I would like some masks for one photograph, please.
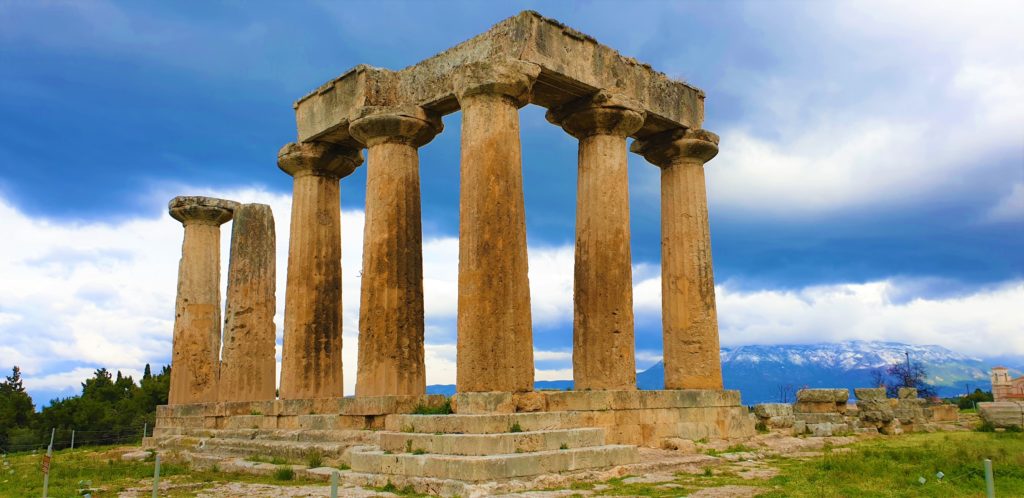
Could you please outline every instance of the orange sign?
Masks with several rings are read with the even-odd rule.
[[[42,460],[41,469],[44,474],[48,474],[50,469],[50,464],[51,458],[49,455],[45,455]]]

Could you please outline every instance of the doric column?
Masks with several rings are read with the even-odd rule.
[[[642,141],[634,141],[631,150],[642,155],[649,161],[661,168],[662,294],[665,382],[665,389],[723,389],[718,330],[704,171],[704,163],[717,155],[719,138],[715,134],[699,129],[666,131]]]
[[[175,198],[169,202],[169,214],[184,225],[184,238],[179,269],[173,338],[169,404],[207,403],[217,401],[221,328],[220,297],[220,225],[230,220],[237,204],[231,201],[205,197],[185,196]]]
[[[361,150],[320,142],[286,144],[278,154],[278,166],[294,178],[287,278],[280,399],[300,399],[338,397],[343,396],[342,351],[342,294],[340,205],[339,180],[353,172],[362,162]]]
[[[635,105],[619,97],[603,93],[549,111],[546,118],[579,139],[574,294],[573,377],[575,390],[594,389],[624,390],[636,388],[635,356],[626,137],[643,126],[644,113]]]
[[[377,108],[362,108],[357,115],[350,118],[350,135],[367,146],[367,178],[359,327],[358,370],[356,388],[356,396],[421,395],[425,393],[423,280],[421,213],[418,148],[431,140],[442,128],[440,118],[427,116],[420,108]]]
[[[457,68],[453,76],[454,89],[462,110],[458,303],[457,392],[504,391],[532,391],[534,374],[524,199],[522,179],[520,133],[518,109],[526,104],[540,67],[527,62],[503,61],[473,63]]]
[[[274,322],[275,308],[276,251],[274,219],[270,206],[263,204],[243,204],[234,210],[228,275],[226,305],[219,387],[219,401],[262,401],[275,399],[276,378],[275,347],[276,330]]]

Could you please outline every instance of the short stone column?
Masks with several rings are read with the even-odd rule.
[[[617,96],[602,92],[596,95],[549,111],[546,118],[579,139],[574,290],[573,376],[575,390],[627,390],[636,388],[635,354],[626,137],[640,129],[645,115],[636,105]]]
[[[356,396],[421,395],[425,393],[423,275],[421,213],[418,148],[431,140],[442,128],[441,121],[418,108],[371,108],[362,109],[350,119],[349,134],[367,146],[367,179],[359,328],[358,368],[356,386]]]
[[[342,350],[342,287],[340,205],[339,180],[353,172],[362,162],[361,150],[320,142],[286,144],[278,154],[278,166],[294,178],[289,247],[281,379],[279,394],[281,399],[301,399],[339,397],[343,395]]]
[[[184,196],[175,198],[169,202],[169,214],[184,225],[184,237],[179,268],[172,351],[172,363],[168,403],[172,405],[213,402],[217,401],[221,331],[220,272],[220,225],[230,220],[237,204],[231,201],[206,197]]]
[[[462,110],[458,303],[457,392],[504,391],[529,391],[533,389],[534,371],[531,316],[518,109],[528,102],[531,89],[539,70],[539,66],[519,61],[475,62],[458,68],[453,75],[454,90]]]
[[[705,163],[718,153],[718,136],[705,130],[691,129],[668,131],[633,143],[631,150],[644,156],[647,160],[661,168],[662,287],[665,383],[665,389],[723,389],[720,352],[704,170]]]
[[[220,370],[219,401],[263,401],[275,399],[276,379],[275,344],[276,334],[275,322],[276,252],[274,219],[271,207],[264,204],[243,204],[234,210],[227,284],[226,307]]]

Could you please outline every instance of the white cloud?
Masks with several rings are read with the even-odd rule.
[[[903,342],[913,344],[937,344],[962,353],[984,357],[1000,354],[1024,355],[1024,314],[1019,306],[1024,300],[1024,281],[1014,281],[960,296],[931,298],[923,297],[905,298],[914,295],[915,282],[881,281],[811,286],[795,290],[736,290],[728,283],[716,286],[716,296],[722,346],[832,342],[848,340],[877,340]],[[656,277],[639,284],[636,288],[657,289],[657,292],[634,292],[637,314],[660,317],[660,278]]]
[[[1024,221],[1024,183],[1015,183],[1009,194],[999,200],[988,212],[985,217],[985,220],[991,222],[1017,222]]]
[[[777,5],[754,3],[746,5],[752,16],[765,20],[758,26],[778,44],[763,49],[779,58],[778,64],[731,67],[716,84],[740,100],[746,116],[739,124],[715,130],[722,134],[721,153],[707,168],[712,208],[747,215],[787,218],[816,217],[842,211],[858,211],[934,203],[937,197],[977,203],[981,213],[995,192],[1020,174],[1024,156],[1024,46],[1019,39],[1019,27],[1024,24],[1024,6],[1018,2],[986,3],[984,7],[968,3],[865,2],[807,3],[796,5],[784,21],[777,16]],[[785,33],[800,19],[807,22],[799,37]],[[719,101],[710,96],[709,109]],[[670,65],[686,66],[681,59]]]

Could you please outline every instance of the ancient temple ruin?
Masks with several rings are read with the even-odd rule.
[[[704,93],[602,45],[590,37],[532,12],[524,12],[453,48],[400,71],[358,66],[295,102],[298,139],[279,150],[278,166],[294,179],[279,397],[274,398],[274,230],[269,207],[196,197],[176,198],[169,208],[185,227],[176,313],[170,406],[159,409],[156,444],[173,446],[243,428],[268,438],[282,431],[351,431],[332,448],[359,472],[475,481],[628,463],[636,459],[635,445],[658,446],[663,439],[738,436],[753,433],[753,421],[739,402],[739,392],[723,390],[703,165],[718,153],[718,136],[702,129]],[[574,291],[573,372],[574,392],[534,391],[534,365],[518,109],[528,104],[546,107],[548,120],[579,140]],[[457,334],[457,393],[451,400],[453,415],[410,415],[414,408],[444,404],[443,397],[425,395],[423,270],[418,149],[442,132],[441,116],[462,111]],[[661,169],[662,275],[665,391],[636,390],[626,139],[634,138],[630,149]],[[365,147],[367,177],[356,393],[343,393],[339,183],[362,164]],[[218,226],[234,219],[222,353],[219,291]],[[452,470],[452,456],[474,469],[472,455],[496,455],[548,462],[529,471],[513,464],[494,471]],[[512,427],[543,434],[544,444],[523,449]],[[447,438],[477,434],[476,452]],[[547,454],[559,448],[573,453],[571,463]],[[409,442],[427,454],[394,454]]]

